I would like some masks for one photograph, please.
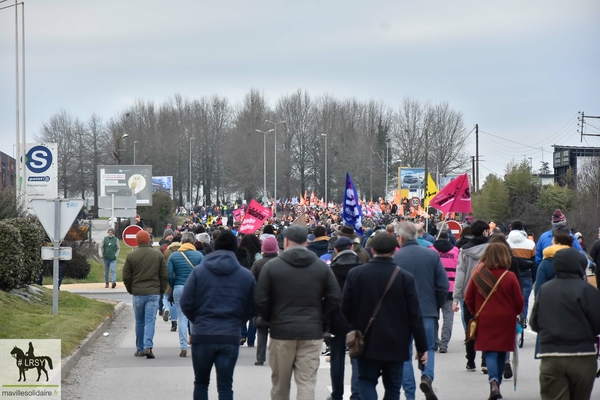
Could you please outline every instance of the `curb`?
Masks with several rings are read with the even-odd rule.
[[[64,380],[78,362],[91,346],[113,321],[119,313],[125,308],[125,302],[120,302],[115,305],[113,314],[109,316],[92,332],[84,339],[79,348],[72,353],[72,354],[61,361],[61,380]]]

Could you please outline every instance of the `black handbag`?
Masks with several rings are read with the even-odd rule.
[[[372,316],[369,321],[364,333],[364,334],[359,330],[352,330],[346,334],[346,346],[348,349],[348,353],[351,358],[357,358],[362,356],[364,352],[364,337],[367,333],[382,305],[383,299],[386,293],[387,293],[400,270],[399,266],[396,267],[388,282],[386,287],[379,301],[376,306]]]

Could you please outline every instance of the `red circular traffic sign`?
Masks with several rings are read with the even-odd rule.
[[[454,236],[460,235],[460,234],[462,231],[462,227],[460,223],[451,220],[446,222],[450,231],[451,231]]]
[[[136,225],[130,225],[124,229],[122,236],[123,240],[128,246],[133,247],[138,247],[138,244],[136,239],[136,235],[140,230],[141,232],[142,228]]]
[[[135,220],[137,221],[135,222],[140,222],[141,218],[139,215],[140,214],[136,214]]]
[[[421,200],[420,198],[415,196],[416,197],[412,197],[410,201],[411,205],[411,206],[415,207],[415,208],[420,206],[421,202]]]

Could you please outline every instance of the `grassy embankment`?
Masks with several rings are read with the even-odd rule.
[[[38,301],[30,303],[0,289],[0,307],[3,311],[0,315],[0,338],[5,339],[17,338],[22,339],[62,339],[61,351],[62,357],[68,356],[78,347],[82,340],[100,324],[104,319],[112,314],[114,310],[114,304],[90,299],[64,291],[59,292],[58,315],[52,315],[52,291],[44,288],[43,296]]]

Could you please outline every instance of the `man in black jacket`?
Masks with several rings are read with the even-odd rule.
[[[385,398],[399,398],[404,362],[408,360],[411,335],[414,337],[418,354],[422,355],[420,360],[426,365],[428,347],[414,276],[400,269],[389,291],[385,294],[381,307],[365,337],[364,355],[358,358],[359,387],[360,399],[377,399],[376,389],[378,378],[382,376],[386,393]],[[397,243],[395,238],[389,235],[382,234],[375,236],[371,243],[374,257],[370,262],[354,268],[348,273],[343,292],[341,309],[352,329],[357,329],[364,333],[378,301],[396,267],[393,257]]]
[[[330,332],[333,336],[330,342],[330,360],[331,366],[330,373],[332,384],[332,392],[329,399],[334,400],[342,400],[344,391],[345,348],[346,349],[345,339],[346,335],[351,329],[340,309],[336,308],[330,315],[329,322],[329,328]],[[351,239],[342,235],[335,242],[333,260],[330,265],[332,271],[339,285],[340,289],[343,289],[349,271],[362,263],[353,249],[353,243]],[[360,399],[358,392],[358,382],[357,359],[351,359],[352,370],[351,395],[350,400],[356,400]]]
[[[284,230],[283,234],[285,251],[265,265],[260,273],[255,292],[256,307],[259,315],[270,327],[269,363],[272,370],[271,400],[289,399],[291,377],[294,370],[298,393],[296,399],[301,400],[314,399],[317,373],[319,362],[319,355],[322,345],[322,321],[340,302],[340,288],[328,266],[312,252],[306,249],[308,232],[306,228],[295,225]]]
[[[553,259],[553,267],[557,277],[542,285],[536,296],[530,319],[531,328],[538,333],[540,348],[537,354],[542,360],[540,366],[540,392],[542,400],[562,398],[579,399],[590,399],[594,383],[597,366],[595,341],[600,332],[600,293],[584,280],[584,271],[588,260],[577,250],[571,247],[557,251]]]

